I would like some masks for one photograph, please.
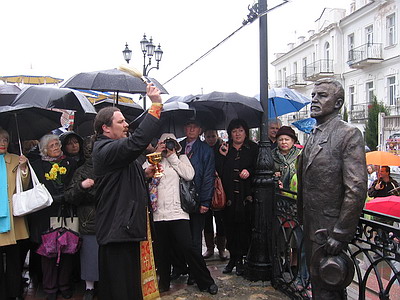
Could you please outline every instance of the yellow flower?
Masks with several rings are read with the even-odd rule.
[[[62,175],[66,174],[67,169],[64,167],[60,167],[59,169],[59,173]]]
[[[58,171],[60,167],[59,166],[56,162],[55,164],[53,164],[52,168],[53,168]]]
[[[52,180],[50,175],[48,174],[50,173],[45,173],[45,179],[48,180]]]

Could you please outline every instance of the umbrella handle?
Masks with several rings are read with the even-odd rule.
[[[275,101],[272,101],[272,104],[274,108],[275,115],[275,119],[278,119],[277,111],[276,110]]]
[[[20,155],[24,154],[22,152],[21,140],[20,139],[19,128],[17,119],[17,115],[18,114],[14,113],[16,123],[17,133],[19,146],[20,154]]]

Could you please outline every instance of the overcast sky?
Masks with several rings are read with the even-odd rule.
[[[1,13],[0,76],[30,73],[30,75],[47,75],[67,79],[76,73],[114,68],[124,63],[122,52],[126,41],[133,52],[131,65],[142,70],[143,59],[139,43],[145,32],[156,44],[160,43],[164,53],[159,70],[152,70],[149,75],[164,83],[240,27],[248,12],[247,6],[253,4],[252,0],[153,0],[141,1],[115,0],[111,1],[93,0],[37,0],[3,1],[1,3]],[[207,93],[215,90],[226,92],[235,91],[252,97],[259,92],[259,23],[257,21],[246,26],[202,60],[164,86],[171,95],[181,95]],[[349,9],[350,0],[293,0],[268,14],[269,62],[274,59],[273,53],[286,51],[288,42],[296,42],[297,35],[306,35],[307,31],[314,28],[314,22],[321,14],[324,7],[337,7]],[[269,8],[282,1],[268,0]],[[270,74],[274,70],[270,65]]]

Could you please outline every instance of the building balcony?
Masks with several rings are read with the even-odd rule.
[[[304,67],[305,75],[305,80],[310,81],[315,81],[322,78],[327,77],[331,77],[334,75],[333,64],[333,60],[322,59],[315,62],[307,65]]]
[[[286,81],[278,80],[280,81],[276,81],[272,83],[272,88],[279,88],[286,87],[286,83],[287,85]]]
[[[370,103],[365,103],[361,104],[355,104],[350,107],[349,114],[350,120],[354,122],[366,121],[368,118],[368,114],[369,106],[372,104]]]
[[[287,87],[292,88],[301,87],[306,85],[306,82],[304,78],[305,77],[303,73],[297,73],[286,77]]]
[[[383,61],[382,54],[382,44],[378,43],[368,43],[350,50],[348,54],[349,55],[349,59],[347,62],[350,67],[354,69],[360,69],[369,66],[369,65],[379,63]]]

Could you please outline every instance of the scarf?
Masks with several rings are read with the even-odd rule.
[[[280,172],[281,174],[281,180],[285,189],[289,189],[290,187],[290,181],[293,175],[296,174],[296,160],[301,150],[293,146],[290,150],[286,155],[281,154],[278,148],[273,149],[272,154],[273,152],[273,157],[275,164],[279,166],[279,170],[275,170]]]
[[[6,155],[2,154],[0,156],[0,233],[4,233],[10,231],[11,227],[10,211],[9,208],[8,193],[7,170],[4,157]]]
[[[61,155],[57,157],[51,157],[46,155],[42,155],[41,158],[43,161],[54,162],[60,162],[61,160],[66,158],[66,157],[61,151]]]

